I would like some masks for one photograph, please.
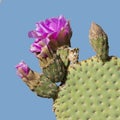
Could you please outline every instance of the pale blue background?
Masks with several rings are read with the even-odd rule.
[[[23,60],[33,69],[40,72],[40,68],[39,68],[37,60],[33,54],[29,52],[29,47],[33,40],[28,38],[27,34],[29,30],[35,29],[35,23],[40,20],[43,20],[50,17],[58,16],[62,14],[68,19],[70,20],[72,29],[73,30],[72,45],[74,47],[80,47],[80,60],[87,59],[95,54],[90,45],[88,41],[88,33],[90,26],[91,22],[94,21],[102,26],[104,30],[105,30],[109,37],[110,55],[116,55],[120,57],[120,0],[4,0],[0,5],[0,120],[55,120],[54,112],[53,114],[52,109],[52,99],[46,99],[38,97],[32,92],[28,88],[16,74],[15,65],[22,60]]]

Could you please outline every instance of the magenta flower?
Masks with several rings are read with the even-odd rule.
[[[70,26],[69,21],[68,21],[62,16],[58,16],[60,17],[47,19],[45,21],[41,21],[36,23],[36,30],[30,31],[28,34],[29,37],[32,38],[36,38],[36,41],[40,41],[45,38],[49,38],[50,40],[50,44],[51,42],[51,40],[53,45],[54,43],[52,42],[58,42],[54,44],[57,44],[57,46],[65,45],[67,45],[65,44],[70,45],[70,40],[72,33]]]
[[[20,63],[16,65],[17,72],[18,76],[20,76],[22,78],[27,76],[30,70],[30,69],[27,64],[23,61],[20,62]]]

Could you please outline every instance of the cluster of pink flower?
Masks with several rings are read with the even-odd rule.
[[[62,16],[58,16],[60,17],[47,19],[45,21],[41,21],[36,23],[36,29],[32,31],[29,32],[28,35],[30,38],[35,38],[35,40],[33,44],[31,46],[30,51],[34,53],[38,54],[38,53],[42,55],[42,57],[47,57],[47,55],[44,50],[44,47],[48,47],[50,49],[54,50],[58,47],[64,44],[64,46],[67,42],[68,44],[71,42],[69,42],[71,35],[72,32],[71,31],[70,24],[69,26],[69,21],[68,21]],[[51,46],[55,45],[54,46],[54,47]]]
[[[55,52],[57,48],[63,45],[67,45],[70,46],[70,39],[72,35],[72,32],[70,26],[69,21],[67,21],[61,14],[61,16],[53,18],[47,19],[45,21],[41,21],[36,23],[36,29],[29,32],[28,35],[31,38],[35,38],[35,40],[33,44],[31,45],[30,50],[33,54],[34,52],[36,56],[39,56],[43,58],[49,57],[49,56],[48,52],[45,51],[50,51]],[[20,77],[23,77],[28,74],[30,69],[26,64],[26,63],[22,61],[23,62],[21,62],[16,66],[17,72]]]

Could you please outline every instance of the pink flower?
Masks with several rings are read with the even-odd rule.
[[[59,17],[47,19],[45,21],[41,21],[36,23],[36,30],[30,31],[28,34],[29,37],[32,38],[36,38],[37,41],[39,41],[45,38],[49,38],[50,40],[50,44],[51,42],[51,41],[54,42],[56,41],[57,42],[57,46],[65,45],[67,45],[65,44],[70,45],[70,40],[72,33],[70,26],[69,21],[66,20],[63,16],[59,16]],[[53,44],[55,43],[51,43]]]
[[[30,69],[27,64],[23,61],[20,62],[20,63],[16,65],[17,72],[18,76],[20,76],[22,78],[27,76],[30,70]]]

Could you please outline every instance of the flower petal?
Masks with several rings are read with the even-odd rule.
[[[38,36],[35,30],[34,31],[30,31],[28,34],[29,37],[32,38],[37,38]]]
[[[30,50],[32,53],[36,53],[41,52],[42,48],[42,46],[38,43],[35,42],[31,45]]]

